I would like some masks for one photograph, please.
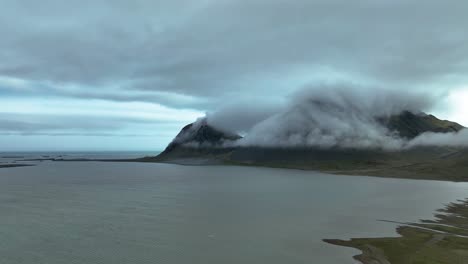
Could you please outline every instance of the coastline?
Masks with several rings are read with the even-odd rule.
[[[30,164],[0,164],[0,169],[3,168],[9,168],[24,167],[34,166],[36,165]]]
[[[402,264],[421,263],[425,263],[429,264],[436,263],[450,264],[455,263],[465,263],[468,258],[468,199],[465,200],[447,205],[446,208],[438,210],[435,216],[437,220],[422,220],[417,223],[403,223],[396,229],[400,237],[368,238],[353,238],[349,240],[331,239],[324,239],[323,241],[330,244],[358,249],[362,253],[353,257],[364,264],[384,264],[397,263]]]
[[[412,179],[436,180],[456,182],[468,182],[468,148],[416,148],[403,151],[397,151],[342,149],[331,149],[327,150],[321,149],[297,148],[244,148],[222,149],[200,148],[199,149],[179,147],[162,153],[156,157],[147,157],[138,160],[146,162],[160,162],[187,165],[197,163],[197,165],[223,164],[228,165],[265,167],[308,170],[340,175],[352,175]]]
[[[58,158],[45,158],[16,160],[16,162],[41,162],[45,161],[58,162],[127,162],[150,163],[162,163],[179,165],[184,166],[208,166],[215,165],[238,166],[248,166],[313,171],[330,174],[346,176],[361,176],[389,178],[420,180],[428,180],[458,182],[468,182],[468,164],[458,163],[440,163],[420,162],[401,164],[391,161],[386,164],[369,162],[367,163],[355,163],[349,162],[343,166],[340,161],[327,161],[322,163],[318,162],[312,165],[304,164],[283,163],[243,162],[220,159],[216,157],[185,157],[170,159],[160,159],[156,157],[143,157],[134,159],[100,159],[78,158],[74,159]],[[36,166],[33,164],[3,164],[0,168],[7,168],[29,166]]]

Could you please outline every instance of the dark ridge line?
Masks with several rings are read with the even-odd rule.
[[[2,164],[1,166],[0,164],[0,168],[8,168],[23,167],[36,166],[32,164]]]

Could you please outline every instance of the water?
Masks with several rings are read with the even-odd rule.
[[[377,220],[413,221],[432,218],[433,211],[449,202],[468,197],[468,184],[457,183],[327,175],[313,172],[262,168],[217,166],[201,167],[136,163],[63,162],[42,162],[33,167],[0,169],[0,263],[88,264],[199,263],[207,264],[218,263],[299,263],[328,264],[355,263],[351,258],[358,251],[322,243],[322,238],[338,238],[395,236],[395,224]]]
[[[144,151],[140,152],[130,151],[125,152],[105,151],[100,152],[12,152],[0,153],[0,164],[22,163],[31,164],[38,164],[30,160],[39,159],[48,159],[52,158],[63,159],[78,159],[82,158],[91,159],[126,159],[139,158],[147,156],[156,156],[161,152],[156,152]]]

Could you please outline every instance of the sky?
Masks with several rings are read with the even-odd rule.
[[[304,89],[321,90],[338,83],[352,91],[362,89],[385,89],[404,94],[411,90],[438,99],[429,111],[444,119],[450,119],[468,127],[468,30],[467,1],[405,0],[358,0],[354,1],[318,0],[97,0],[64,1],[58,0],[0,0],[0,151],[127,150],[162,150],[184,125],[208,113],[215,116],[218,109],[230,109],[256,121],[255,115],[266,115],[279,109],[289,97]]]

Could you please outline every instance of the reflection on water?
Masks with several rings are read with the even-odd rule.
[[[467,196],[468,184],[430,181],[418,181],[361,177],[335,176],[303,171],[245,167],[195,167],[161,164],[74,162],[43,162],[36,166],[0,170],[0,263],[84,263],[116,264],[121,263],[294,263],[354,263],[351,257],[356,251],[322,243],[322,238],[377,237],[394,235],[395,224],[376,220],[412,221],[431,218],[433,211],[447,203]]]

